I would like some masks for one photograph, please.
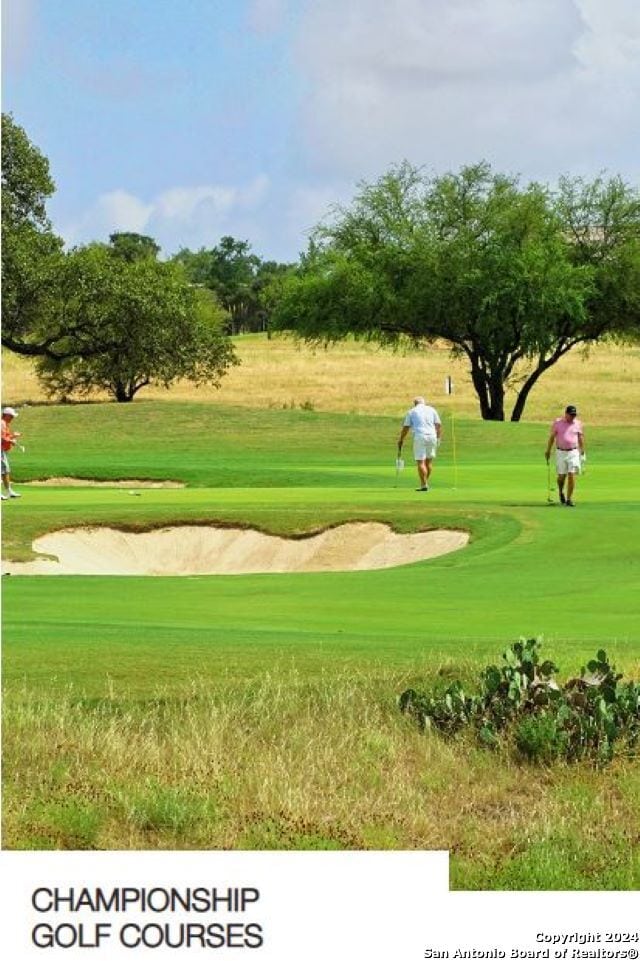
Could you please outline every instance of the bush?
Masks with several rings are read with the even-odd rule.
[[[620,683],[622,677],[609,662],[605,651],[601,650],[581,671],[580,677],[571,678],[562,688],[554,677],[558,669],[552,661],[540,658],[541,642],[535,638],[514,643],[504,654],[502,666],[490,665],[483,671],[479,693],[466,694],[460,681],[455,681],[441,694],[420,692],[408,688],[399,698],[400,710],[414,718],[422,729],[434,728],[447,735],[453,735],[466,728],[474,728],[482,746],[494,747],[503,741],[512,744],[519,756],[530,762],[547,764],[560,759],[570,761],[588,758],[598,763],[611,761],[616,744],[634,756],[640,741],[640,682]]]
[[[561,758],[566,752],[567,737],[556,717],[550,714],[526,717],[516,723],[514,730],[514,743],[520,755],[532,763],[548,764]]]

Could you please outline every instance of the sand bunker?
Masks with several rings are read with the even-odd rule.
[[[139,488],[148,489],[173,488],[184,488],[184,483],[169,481],[128,480],[124,479],[120,480],[100,481],[82,478],[61,476],[26,482],[26,486],[60,486],[83,487],[128,488],[135,489]]]
[[[294,539],[267,535],[255,530],[192,526],[185,526],[140,533],[134,533],[104,528],[82,528],[56,532],[39,537],[32,546],[36,552],[56,556],[58,561],[43,558],[28,562],[6,562],[3,566],[4,573],[17,574],[128,575],[173,575],[230,574],[368,570],[404,565],[457,550],[468,543],[468,534],[460,531],[436,530],[412,534],[398,534],[382,523],[348,523],[312,536]]]

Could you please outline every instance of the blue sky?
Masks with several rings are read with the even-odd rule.
[[[168,255],[183,247],[213,246],[226,232],[249,241],[261,256],[292,261],[306,245],[309,231],[335,202],[347,202],[359,180],[374,178],[405,157],[437,174],[485,158],[501,170],[551,182],[561,173],[594,176],[604,169],[637,183],[640,170],[637,118],[640,114],[640,5],[632,0],[444,0],[171,0],[3,0],[3,105],[49,158],[57,189],[48,207],[54,226],[70,245],[107,237],[114,230],[137,230],[155,237]]]

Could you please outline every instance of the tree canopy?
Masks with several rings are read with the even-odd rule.
[[[444,338],[456,354],[467,356],[483,419],[505,419],[505,391],[509,383],[518,389],[510,419],[520,420],[530,391],[540,376],[577,344],[592,341],[613,330],[627,330],[637,324],[640,296],[640,210],[637,193],[619,180],[562,181],[557,192],[537,183],[521,186],[517,179],[494,173],[486,162],[463,168],[460,172],[431,179],[406,162],[372,184],[362,184],[351,206],[336,208],[331,222],[317,228],[296,275],[287,275],[271,290],[274,300],[273,327],[295,331],[306,340],[329,342],[352,336],[394,345],[408,340],[419,346]]]
[[[31,143],[24,130],[16,123],[11,115],[2,113],[2,342],[4,346],[24,354],[36,354],[55,350],[56,334],[48,328],[47,322],[52,296],[52,284],[62,255],[62,241],[53,232],[46,214],[46,202],[55,189],[46,157]]]
[[[195,289],[179,265],[158,262],[159,245],[151,237],[131,232],[113,232],[109,244],[93,244],[64,253],[61,239],[53,234],[46,212],[46,200],[55,192],[47,160],[11,116],[2,114],[2,211],[3,345],[14,351],[37,358],[37,372],[49,393],[67,396],[107,389],[118,401],[130,401],[141,388],[152,383],[169,386],[177,377],[217,385],[228,367],[237,362],[232,345],[222,331],[227,316],[211,293]]]
[[[133,232],[115,232],[110,235],[109,240],[113,252],[128,262],[133,262],[141,259],[150,258],[155,260],[160,252],[160,247],[152,237]]]
[[[289,265],[263,260],[253,252],[248,241],[236,239],[225,235],[216,246],[208,250],[202,249],[196,252],[183,248],[173,259],[182,264],[193,283],[199,284],[213,291],[228,315],[228,332],[232,334],[266,330],[268,321],[268,302],[265,292],[274,277],[282,275],[290,269]]]
[[[96,391],[107,391],[119,402],[130,402],[140,389],[151,384],[167,387],[179,378],[217,386],[229,366],[237,362],[232,344],[222,331],[226,316],[211,294],[189,285],[179,265],[158,262],[149,256],[131,260],[121,257],[113,246],[95,244],[69,252],[61,265],[58,278],[59,309],[75,331],[75,350],[59,360],[44,356],[37,361],[37,373],[49,394],[66,398],[75,395],[86,396]],[[83,319],[83,339],[78,341],[76,317]]]
[[[517,392],[510,419],[519,420],[537,379],[571,349],[608,335],[640,339],[640,193],[619,178],[562,178],[556,189],[496,173],[485,163],[464,167],[459,172],[431,178],[407,162],[390,170],[376,182],[361,184],[350,206],[334,208],[332,219],[317,228],[297,268],[257,257],[248,241],[225,236],[211,250],[181,250],[168,264],[158,260],[160,248],[152,237],[127,231],[112,233],[109,244],[94,244],[65,253],[47,218],[46,203],[55,190],[47,159],[10,115],[2,114],[2,217],[3,345],[16,352],[40,358],[39,372],[50,391],[64,393],[108,389],[120,400],[130,400],[146,383],[170,384],[177,376],[216,383],[235,358],[225,334],[270,329],[292,330],[308,341],[329,342],[352,336],[394,346],[411,343],[420,348],[442,338],[467,361],[483,419],[504,420],[506,389]]]

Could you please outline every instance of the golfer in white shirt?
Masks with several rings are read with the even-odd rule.
[[[421,486],[417,490],[421,492],[429,491],[429,481],[432,470],[432,463],[435,458],[442,434],[441,421],[437,411],[432,407],[426,404],[423,397],[419,396],[414,398],[413,407],[406,413],[398,442],[398,457],[400,455],[405,437],[411,429],[413,436],[413,450]]]

